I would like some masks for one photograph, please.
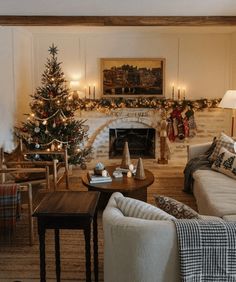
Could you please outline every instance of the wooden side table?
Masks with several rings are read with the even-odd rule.
[[[93,191],[89,192],[69,191],[55,191],[47,194],[36,209],[33,216],[37,217],[38,223],[38,229],[40,248],[40,281],[42,282],[46,281],[45,245],[45,237],[46,229],[55,229],[55,246],[56,268],[56,275],[57,281],[60,281],[60,275],[61,271],[60,266],[60,246],[59,229],[83,229],[85,240],[86,262],[86,282],[91,281],[91,254],[90,250],[91,232],[91,222],[93,221],[94,268],[95,280],[97,282],[98,280],[98,247],[97,224],[97,206],[100,195],[100,192]]]

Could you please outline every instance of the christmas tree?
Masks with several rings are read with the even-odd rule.
[[[31,112],[28,116],[27,121],[22,123],[21,127],[16,128],[16,135],[21,138],[26,147],[31,150],[60,150],[65,146],[67,146],[69,158],[69,163],[74,164],[78,164],[82,167],[86,166],[85,164],[91,152],[91,148],[86,146],[88,126],[85,125],[86,120],[75,120],[74,115],[77,105],[69,89],[67,88],[64,74],[61,69],[61,63],[57,61],[57,55],[58,51],[57,47],[52,44],[48,51],[50,55],[45,66],[45,70],[41,78],[42,86],[37,88],[34,95],[31,96],[33,100],[30,104]],[[46,154],[46,160],[50,160],[51,156]],[[39,158],[39,155],[35,155],[34,158]]]

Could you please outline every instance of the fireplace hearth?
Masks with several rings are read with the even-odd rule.
[[[156,132],[154,128],[117,128],[113,129],[109,128],[109,158],[121,158],[122,156],[124,145],[126,141],[128,142],[130,154],[131,158],[140,158],[138,157],[146,158],[155,159],[155,140]]]

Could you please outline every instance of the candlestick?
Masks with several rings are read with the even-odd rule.
[[[178,88],[178,100],[180,100],[180,88]]]
[[[172,100],[174,100],[174,83],[172,86]]]
[[[91,93],[90,84],[89,87],[89,99],[91,99]]]
[[[186,90],[187,89],[183,88],[183,100],[187,99],[186,98]]]
[[[84,91],[85,95],[84,97],[86,100],[86,88],[85,86]]]
[[[93,91],[93,98],[95,101],[95,86],[94,84]]]

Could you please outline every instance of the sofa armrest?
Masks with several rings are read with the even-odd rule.
[[[187,155],[188,161],[193,158],[196,157],[197,157],[202,154],[206,152],[210,147],[212,143],[213,142],[207,142],[205,143],[190,145],[187,146]]]
[[[120,193],[114,193],[111,197],[103,213],[104,247],[104,282],[118,282],[131,281],[142,282],[140,281],[151,282],[156,281],[161,282],[172,281],[179,282],[180,272],[175,224],[171,221],[165,220],[147,220],[129,217],[125,217],[121,211],[117,207],[114,197],[120,195]]]

